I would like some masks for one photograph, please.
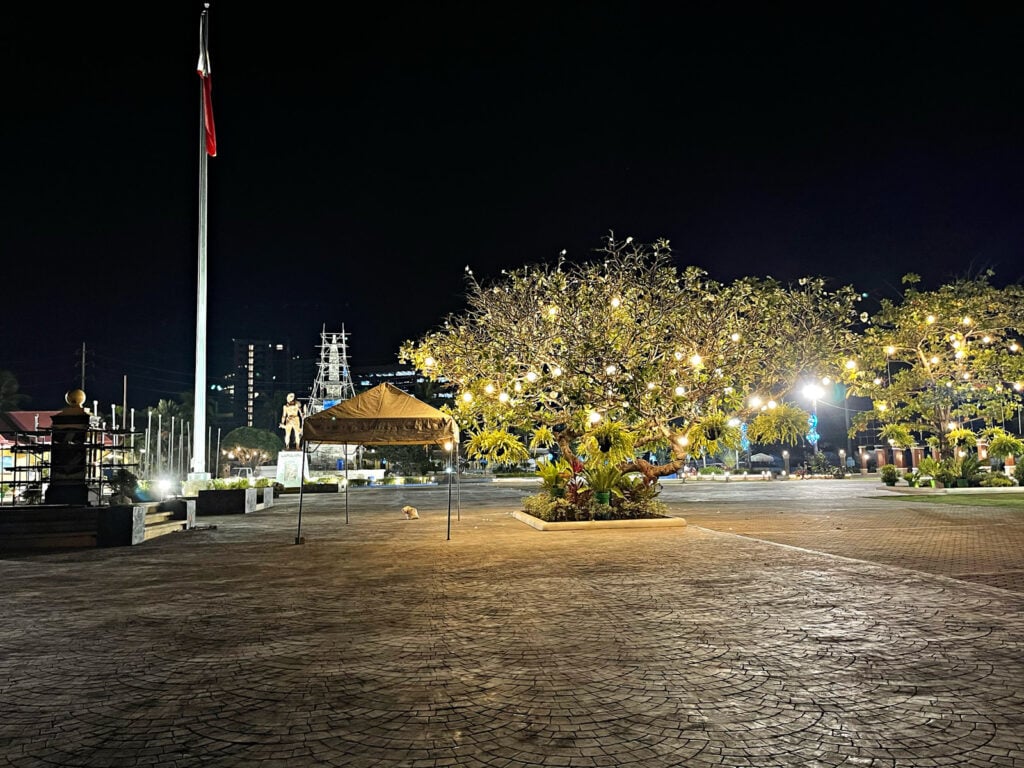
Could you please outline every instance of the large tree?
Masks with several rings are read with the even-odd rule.
[[[609,238],[596,260],[574,264],[563,258],[552,266],[536,265],[508,272],[492,284],[482,285],[467,268],[468,310],[419,340],[403,343],[399,355],[430,379],[449,382],[456,392],[452,412],[470,435],[469,450],[503,461],[524,456],[523,437],[535,446],[556,441],[565,458],[592,457],[614,445],[630,448],[620,459],[623,470],[640,470],[648,480],[675,471],[697,446],[712,451],[739,435],[730,419],[752,419],[785,396],[803,378],[836,373],[852,345],[850,328],[857,296],[851,288],[829,290],[821,278],[807,278],[790,287],[772,279],[745,278],[730,284],[718,283],[697,267],[675,269],[667,240],[645,245]],[[673,460],[656,468],[632,456],[634,452],[668,447]]]
[[[1024,372],[1024,358],[1021,353],[1021,335],[1024,330],[1024,290],[1019,284],[998,288],[990,284],[991,272],[980,276],[956,280],[935,290],[918,290],[919,277],[911,273],[903,278],[906,288],[901,300],[885,300],[871,319],[860,340],[856,366],[845,370],[844,376],[853,394],[871,397],[873,408],[857,415],[853,430],[862,430],[881,425],[883,433],[905,437],[894,442],[902,445],[914,434],[925,437],[945,455],[950,455],[962,429],[978,430],[1000,424],[1018,408]]]

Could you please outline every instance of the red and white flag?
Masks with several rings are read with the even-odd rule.
[[[201,15],[200,32],[200,48],[197,71],[202,80],[202,93],[206,151],[209,156],[217,156],[216,137],[212,103],[212,88],[210,59],[208,45],[208,11],[204,9]]]

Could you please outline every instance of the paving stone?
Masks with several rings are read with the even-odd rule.
[[[462,766],[473,768],[630,766],[690,768],[1024,766],[1024,521],[1004,511],[939,508],[887,498],[871,484],[805,482],[666,487],[663,499],[690,525],[674,529],[539,532],[510,517],[525,489],[506,485],[466,490],[447,539],[446,491],[439,489],[366,489],[351,494],[351,524],[338,497],[312,496],[303,499],[304,545],[293,545],[298,501],[292,496],[256,514],[211,520],[217,528],[176,533],[130,548],[12,556],[0,560],[4,622],[0,626],[0,766],[17,766]],[[399,518],[406,502],[421,510],[415,523]]]

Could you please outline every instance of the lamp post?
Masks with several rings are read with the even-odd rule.
[[[790,473],[790,455],[788,450],[783,450],[782,454],[783,458],[784,466],[783,473],[785,477],[788,477]]]
[[[823,396],[823,391],[821,387],[816,384],[809,384],[803,388],[803,395],[812,401],[812,413],[808,418],[808,430],[806,437],[807,441],[813,445],[815,455],[819,453],[818,443],[820,436],[817,430],[818,423],[817,406],[817,400]]]

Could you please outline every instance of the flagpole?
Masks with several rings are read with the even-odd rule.
[[[200,57],[197,69],[200,76],[199,127],[198,256],[195,375],[194,388],[194,420],[192,470],[188,479],[204,480],[210,477],[206,469],[206,450],[205,446],[206,428],[207,304],[207,206],[209,141],[212,125],[212,107],[210,103],[208,36],[208,2],[201,15],[200,32]]]

